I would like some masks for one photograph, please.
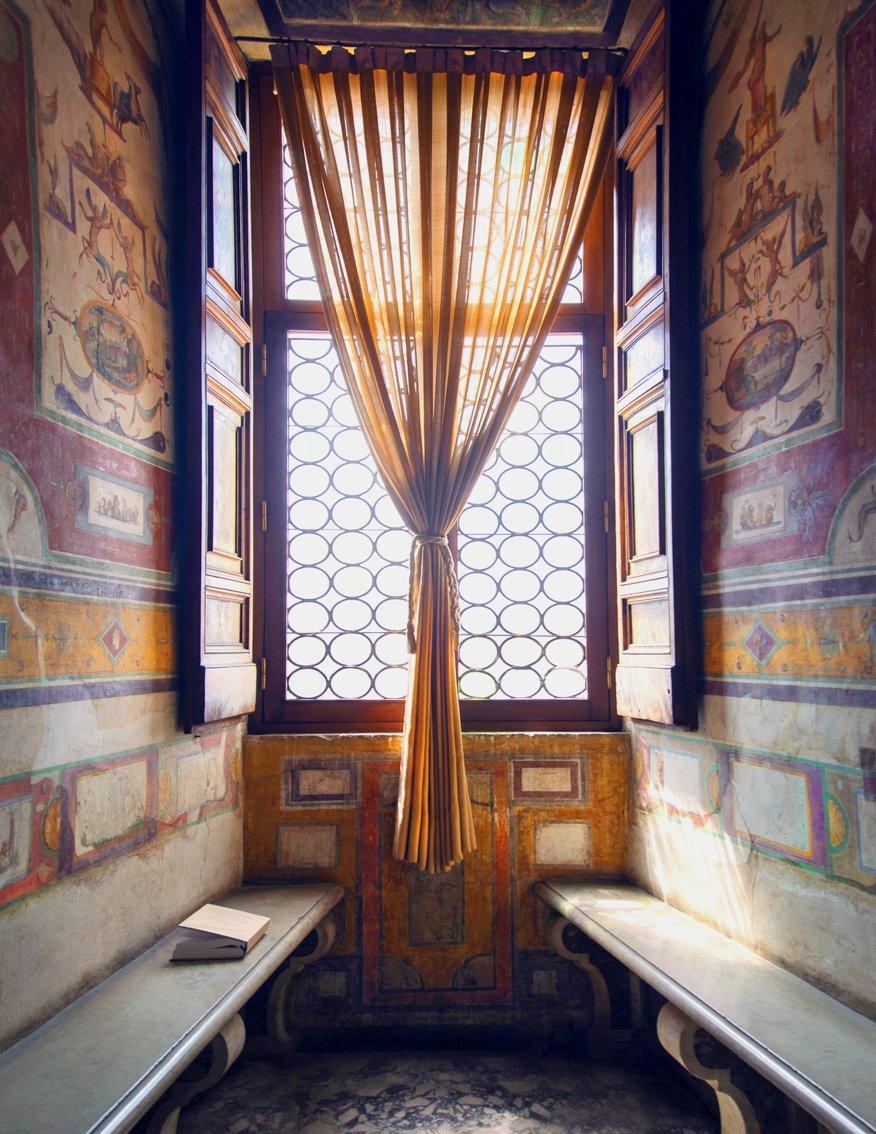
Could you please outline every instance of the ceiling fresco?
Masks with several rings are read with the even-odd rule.
[[[593,43],[609,42],[616,37],[629,0],[544,0],[529,2],[522,0],[259,0],[272,33],[308,35],[341,27],[371,28],[396,33],[424,27],[448,40],[473,32],[495,31],[574,36],[579,40],[585,34]]]

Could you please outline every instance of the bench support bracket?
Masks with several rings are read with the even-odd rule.
[[[323,920],[314,931],[316,940],[312,951],[302,954],[296,953],[291,956],[285,969],[275,980],[270,990],[267,1011],[268,1040],[271,1047],[276,1050],[288,1051],[294,1048],[295,1040],[288,1028],[288,1003],[292,981],[304,968],[317,962],[332,948],[336,934],[334,920],[330,917]]]
[[[588,1033],[587,1047],[589,1056],[595,1060],[610,1059],[629,1054],[631,1047],[637,1043],[641,1034],[641,991],[638,979],[634,974],[629,973],[629,1013],[632,1027],[628,1028],[618,1028],[613,1025],[610,992],[605,976],[591,959],[587,952],[573,952],[565,945],[564,932],[572,923],[561,915],[555,915],[549,920],[546,931],[547,941],[553,951],[563,959],[572,962],[587,978],[591,987],[593,999],[593,1020]]]
[[[730,1068],[706,1066],[700,1059],[696,1050],[696,1034],[701,1030],[698,1025],[673,1004],[668,1002],[662,1006],[657,1018],[657,1032],[661,1045],[680,1065],[694,1077],[707,1083],[715,1093],[719,1110],[722,1134],[761,1134],[761,1127],[748,1096],[732,1081]]]
[[[168,1091],[150,1115],[145,1134],[176,1134],[180,1110],[196,1097],[219,1082],[241,1053],[246,1037],[244,1020],[236,1013],[213,1039],[207,1049],[209,1060],[205,1068],[197,1061],[190,1066]]]

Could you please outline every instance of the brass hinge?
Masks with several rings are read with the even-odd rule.
[[[609,502],[605,499],[603,502],[603,525],[604,533],[608,534],[610,529],[609,516]]]
[[[607,688],[611,690],[613,681],[612,662],[611,657],[607,657],[606,662],[606,678]]]
[[[267,345],[262,343],[261,352],[261,372],[263,377],[267,375]]]
[[[267,661],[265,657],[260,658],[260,687],[263,692],[266,688],[267,682]]]
[[[602,346],[602,375],[603,379],[607,379],[608,375],[608,350],[607,346]]]
[[[262,499],[260,506],[260,520],[262,533],[267,532],[268,528],[268,520],[267,501]]]

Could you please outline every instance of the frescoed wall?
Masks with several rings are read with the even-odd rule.
[[[467,734],[465,744],[478,847],[467,862],[444,875],[429,875],[392,858],[400,744],[399,736],[249,736],[245,741],[245,873],[250,880],[319,879],[343,885],[347,896],[336,916],[339,941],[330,955],[301,980],[295,1016],[311,1037],[330,1026],[334,1039],[355,1027],[404,1029],[420,1041],[437,1027],[445,1038],[456,1027],[493,1027],[493,1042],[522,1037],[558,1040],[575,1020],[584,1028],[591,1005],[589,984],[580,971],[548,950],[543,933],[547,910],[531,893],[534,882],[551,875],[618,877],[623,871],[629,772],[628,738],[622,734]]]
[[[1,1045],[148,942],[192,906],[236,881],[240,871],[239,726],[195,738],[178,733],[176,710],[173,472],[176,381],[171,325],[168,249],[173,171],[166,108],[171,94],[173,41],[160,4],[115,0],[0,0],[0,137],[4,138],[0,221],[0,937],[15,937],[15,949],[0,949]]]
[[[635,777],[630,866],[635,876],[663,895],[859,1006],[876,1005],[873,963],[867,949],[876,873],[876,639],[874,567],[876,560],[876,472],[873,431],[876,415],[876,368],[872,348],[876,294],[876,167],[876,4],[851,0],[716,0],[709,9],[703,78],[705,105],[701,158],[703,256],[701,290],[704,700],[697,734],[633,726]]]

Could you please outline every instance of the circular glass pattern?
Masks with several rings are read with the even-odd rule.
[[[582,353],[580,336],[550,335],[506,430],[460,518],[458,533],[458,567],[461,613],[460,660],[460,694],[473,699],[577,698],[586,695],[584,620],[584,571],[582,415]],[[581,300],[581,265],[578,261],[575,299]]]
[[[291,696],[296,699],[316,699],[322,697],[328,689],[328,681],[324,673],[317,669],[309,667],[300,668],[294,667],[287,678],[287,687]]]
[[[307,243],[288,147],[284,141],[282,149],[283,161],[284,254],[286,298],[293,300],[318,300],[320,296],[312,258]]]
[[[302,635],[293,639],[289,644],[287,652],[288,658],[292,665],[298,667],[311,667],[318,666],[323,660],[327,653],[327,644],[325,640],[317,635]]]
[[[324,495],[330,484],[329,472],[323,466],[307,464],[301,464],[292,471],[289,478],[290,495],[305,499],[318,498]]]
[[[407,583],[411,539],[383,488],[355,416],[329,335],[292,332],[288,337],[288,531],[287,690],[289,698],[302,700],[323,699],[404,698],[407,684]]]
[[[328,554],[329,548],[328,541],[321,535],[309,532],[305,532],[292,538],[289,542],[288,554],[291,564],[303,566],[315,566],[324,562]]]
[[[584,569],[581,350],[580,336],[555,335],[548,340],[508,426],[460,518],[456,537],[461,614],[459,685],[461,697],[476,699],[572,698],[586,696],[586,647],[584,635]],[[406,694],[408,661],[406,635],[408,570],[411,538],[383,487],[357,421],[329,335],[293,331],[288,337],[288,531],[287,690],[292,699],[402,699]]]
[[[329,457],[331,450],[331,441],[321,433],[303,430],[295,430],[289,440],[289,455],[293,462],[313,465],[322,463]]]

